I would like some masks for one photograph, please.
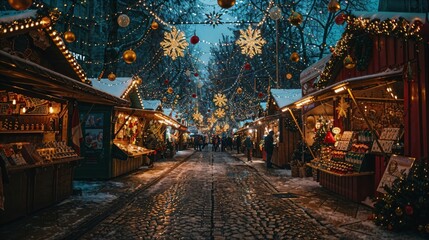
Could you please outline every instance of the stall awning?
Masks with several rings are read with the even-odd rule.
[[[181,124],[172,118],[159,111],[151,110],[147,110],[134,108],[120,107],[115,107],[115,110],[121,112],[132,115],[137,117],[141,117],[146,119],[157,120],[163,121],[165,124],[181,131],[187,131],[187,127]]]
[[[91,86],[51,70],[32,62],[10,54],[0,50],[0,83],[3,88],[15,92],[25,94],[36,97],[60,101],[66,101],[71,99],[75,99],[79,101],[84,102],[108,105],[124,106],[128,106],[129,102],[125,100],[96,89]]]
[[[366,91],[376,87],[382,86],[386,86],[395,82],[402,80],[403,68],[397,69],[387,69],[386,71],[375,74],[367,75],[359,77],[351,78],[338,82],[330,86],[307,95],[296,101],[292,103],[281,108],[282,112],[286,111],[290,108],[299,108],[304,105],[308,104],[315,101],[321,101],[333,98],[337,96],[337,94],[343,94],[345,90],[349,89],[355,91]]]

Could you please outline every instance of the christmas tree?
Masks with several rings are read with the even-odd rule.
[[[325,138],[328,131],[329,131],[328,122],[329,121],[325,120],[323,116],[320,116],[317,121],[318,121],[316,126],[321,126],[318,128],[316,127],[316,130],[314,138],[314,142],[312,146],[311,146],[314,153],[317,154],[318,154],[323,146],[326,146],[325,142]]]
[[[417,230],[426,235],[426,237],[429,233],[429,180],[428,176],[429,170],[429,164],[425,161],[419,161],[410,170],[409,174],[395,180],[391,187],[385,187],[386,193],[382,198],[377,198],[374,207],[374,222],[378,225],[393,231],[412,230]]]

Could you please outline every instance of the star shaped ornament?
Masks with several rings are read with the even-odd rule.
[[[187,43],[184,32],[180,31],[178,31],[174,26],[171,31],[172,32],[165,32],[164,35],[164,39],[160,44],[164,51],[164,56],[169,56],[174,60],[178,57],[184,57],[184,51],[189,44]]]
[[[341,97],[340,102],[339,102],[337,107],[336,108],[338,115],[338,119],[342,117],[346,118],[347,116],[347,110],[348,110],[350,106],[344,99],[344,97]]]
[[[198,112],[198,109],[193,115],[193,117],[194,121],[199,122],[203,122],[203,115],[202,117],[201,113]]]
[[[223,14],[221,13],[217,13],[214,11],[211,13],[205,14],[207,18],[206,19],[205,23],[213,26],[214,29],[217,25],[218,25],[223,23],[221,18]]]
[[[220,108],[219,108],[215,111],[215,115],[219,118],[223,118],[225,115],[226,114],[224,109]]]
[[[219,94],[215,94],[213,101],[214,102],[216,106],[221,107],[225,106],[227,102],[226,96],[224,94],[218,93]]]
[[[252,59],[255,55],[263,53],[262,52],[262,48],[266,41],[261,37],[261,33],[259,29],[252,29],[250,25],[249,26],[247,30],[240,30],[240,37],[236,42],[236,44],[240,46],[242,54],[247,55]]]

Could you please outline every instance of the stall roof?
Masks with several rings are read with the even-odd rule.
[[[302,90],[300,89],[271,89],[271,94],[273,97],[276,103],[279,107],[280,108],[282,108],[287,105],[294,102],[302,97]]]
[[[32,62],[10,54],[1,50],[0,51],[0,82],[2,86],[8,90],[26,94],[36,97],[43,98],[49,98],[54,100],[63,101],[71,99],[76,99],[80,101],[101,104],[125,106],[129,104],[126,100],[118,98],[102,91],[97,90],[91,86],[51,70]]]
[[[338,82],[330,86],[307,95],[281,108],[283,112],[285,109],[290,108],[299,103],[302,103],[307,101],[312,102],[316,100],[321,101],[326,99],[336,97],[335,89],[345,88],[342,90],[350,89],[356,91],[365,91],[379,86],[386,85],[399,81],[398,77],[401,77],[403,73],[402,67],[397,69],[387,69],[386,71],[374,74],[351,78]],[[342,94],[344,92],[338,92]]]
[[[171,118],[175,119],[175,116],[178,115],[178,112],[170,108],[164,108],[163,111],[164,114],[171,117]]]
[[[110,94],[116,97],[120,98],[125,92],[133,81],[134,80],[130,77],[117,77],[113,82],[108,80],[107,78],[103,78],[99,80],[94,78],[95,79],[90,79],[92,82],[93,87],[97,89]]]
[[[155,110],[161,105],[162,105],[160,100],[145,100],[141,101],[143,102],[143,109],[150,110]]]

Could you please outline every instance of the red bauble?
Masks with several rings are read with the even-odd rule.
[[[194,92],[192,95],[193,98],[196,98],[197,96],[196,92],[195,94]]]
[[[165,85],[168,85],[169,84],[169,80],[167,78],[164,82]]]
[[[335,48],[334,47],[330,47],[330,51],[332,54],[335,50]]]
[[[190,42],[192,44],[197,44],[199,41],[199,37],[195,35],[191,37]]]
[[[209,110],[208,108],[207,112],[211,112],[210,108]]]
[[[251,66],[250,63],[245,63],[244,68],[246,70],[251,70]]]
[[[198,73],[194,73],[194,76],[197,77],[200,75]]]
[[[406,205],[405,208],[405,213],[408,215],[413,215],[413,207],[410,205]]]
[[[335,23],[339,25],[345,24],[343,23],[346,21],[347,17],[347,15],[343,13],[342,13],[338,15],[337,15],[335,19]]]
[[[261,92],[258,93],[258,98],[263,98],[264,96],[265,95]]]
[[[331,131],[328,131],[324,139],[324,142],[330,144],[334,144],[336,142],[335,138],[332,133]]]

